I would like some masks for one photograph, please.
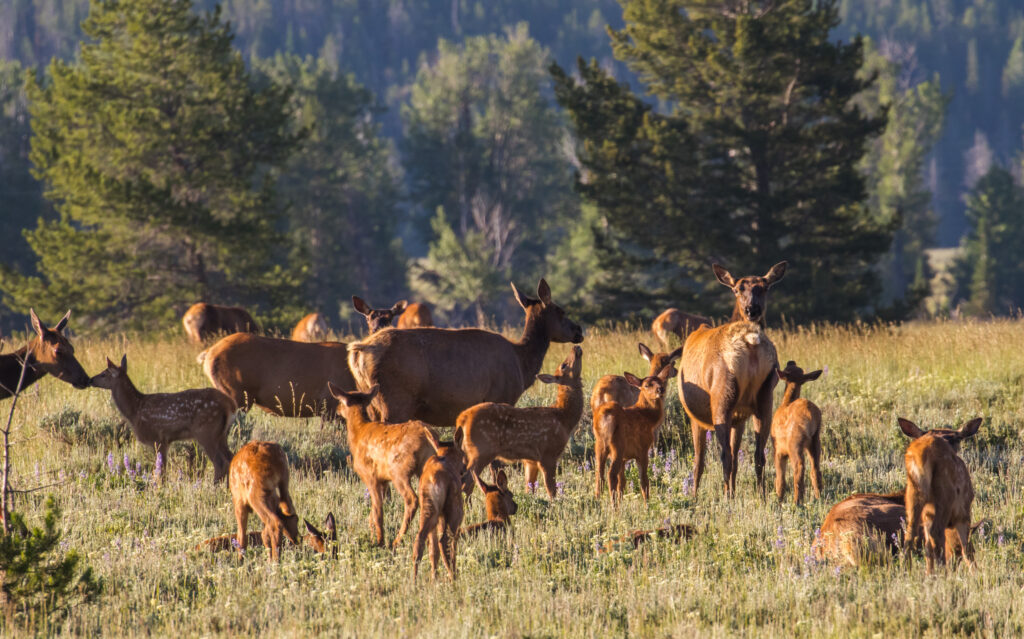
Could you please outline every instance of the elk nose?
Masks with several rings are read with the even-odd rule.
[[[753,304],[748,306],[746,310],[747,316],[753,319],[759,318],[761,314],[762,310],[760,305]]]

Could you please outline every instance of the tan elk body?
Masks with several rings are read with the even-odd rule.
[[[298,519],[289,491],[289,472],[286,454],[279,444],[263,441],[251,441],[243,446],[230,462],[229,484],[238,530],[236,539],[240,552],[244,552],[250,539],[246,529],[249,514],[254,511],[263,524],[261,539],[270,552],[269,558],[274,561],[279,560],[279,548],[283,535],[294,544],[299,544]]]
[[[437,445],[436,455],[430,457],[424,465],[418,488],[420,512],[420,526],[413,549],[413,571],[415,579],[425,543],[429,540],[432,574],[436,578],[439,553],[453,582],[457,576],[456,567],[457,545],[462,521],[464,516],[463,487],[463,477],[466,471],[465,456],[461,448],[462,432],[456,428],[454,442]]]
[[[317,312],[308,314],[299,321],[294,328],[291,335],[291,340],[296,341],[313,343],[322,341],[326,339],[328,328],[326,318],[323,314]]]
[[[241,307],[233,307],[203,303],[196,303],[187,310],[183,316],[182,321],[185,332],[191,341],[197,343],[221,333],[247,332],[252,333],[258,332],[258,326],[249,313]]]
[[[703,324],[711,327],[711,321],[705,317],[684,312],[674,308],[669,308],[655,318],[652,324],[652,331],[667,349],[670,345],[669,336],[674,335],[684,342],[690,333]]]
[[[903,527],[906,520],[905,493],[901,491],[888,494],[862,493],[852,495],[834,505],[827,514],[814,545],[815,553],[818,559],[833,561],[856,567],[866,562],[879,560],[897,554],[903,535]]]
[[[771,429],[774,451],[776,493],[779,500],[783,500],[786,490],[786,460],[793,463],[795,503],[801,505],[804,493],[804,454],[808,453],[811,469],[811,480],[817,499],[821,498],[822,484],[821,467],[821,410],[812,402],[800,397],[802,385],[819,377],[823,371],[819,370],[806,374],[792,361],[788,361],[786,368],[777,371],[778,376],[786,384],[782,403],[773,418]]]
[[[408,305],[399,317],[396,326],[401,329],[431,327],[434,325],[430,309],[426,304],[414,302]]]

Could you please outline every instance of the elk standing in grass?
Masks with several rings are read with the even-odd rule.
[[[807,374],[793,361],[789,361],[785,369],[777,370],[778,377],[786,384],[782,403],[773,418],[771,429],[774,450],[776,495],[780,501],[784,498],[786,487],[785,475],[787,458],[793,462],[795,503],[801,504],[804,491],[804,451],[809,454],[811,469],[811,481],[817,498],[821,499],[822,481],[820,466],[821,454],[821,411],[814,403],[799,397],[803,383],[818,379],[823,371],[819,370]]]
[[[814,552],[819,559],[837,561],[855,567],[866,561],[894,555],[898,552],[906,518],[905,493],[901,491],[887,494],[862,493],[853,495],[836,504],[830,509],[820,530],[820,536],[814,541]]]
[[[592,414],[596,412],[598,407],[607,402],[615,402],[625,407],[634,405],[640,397],[640,389],[630,383],[623,375],[605,375],[598,380],[593,387],[590,404]],[[650,363],[649,376],[657,375],[662,369],[673,364],[682,354],[682,346],[669,353],[653,353],[644,343],[638,343],[640,355]],[[677,372],[674,367],[669,376],[674,376]]]
[[[249,513],[254,511],[263,524],[261,536],[264,546],[270,549],[270,559],[277,562],[282,535],[286,536],[293,544],[299,544],[298,518],[289,491],[289,474],[287,458],[283,449],[277,443],[262,441],[252,441],[243,446],[231,461],[229,483],[238,528],[237,541],[240,552],[244,552],[250,540],[246,530]]]
[[[167,455],[170,444],[176,441],[193,440],[197,442],[214,465],[214,483],[227,476],[232,457],[227,441],[228,434],[236,409],[234,401],[216,389],[192,389],[174,393],[146,394],[139,392],[128,376],[126,355],[117,366],[107,358],[107,369],[91,379],[92,386],[111,390],[115,405],[128,422],[136,439],[143,445],[155,445],[164,463],[163,478],[167,473]]]
[[[560,365],[555,375],[537,374],[539,382],[558,384],[557,402],[554,407],[528,407],[518,408],[508,404],[491,402],[478,404],[467,409],[459,415],[456,424],[464,433],[464,446],[467,456],[467,467],[477,475],[495,460],[510,462],[522,460],[527,463],[527,480],[535,481],[537,465],[543,471],[545,484],[549,497],[554,498],[557,494],[555,476],[558,461],[578,424],[583,410],[583,393],[581,380],[582,350],[577,344],[569,355]]]
[[[652,331],[667,349],[670,345],[669,336],[675,335],[684,343],[688,335],[702,325],[711,326],[711,321],[707,318],[701,316],[683,312],[675,308],[669,308],[658,316],[652,324]]]
[[[593,428],[595,439],[595,496],[600,497],[606,460],[610,460],[608,478],[611,500],[616,504],[620,502],[625,480],[624,468],[627,461],[633,459],[637,461],[641,492],[645,501],[649,498],[648,458],[649,452],[655,441],[655,434],[664,418],[664,407],[667,381],[676,370],[669,364],[655,375],[647,377],[642,380],[629,373],[625,373],[626,380],[640,390],[640,397],[634,406],[625,407],[615,402],[604,403],[593,413]]]
[[[191,341],[195,343],[201,342],[220,333],[227,333],[244,332],[255,333],[259,331],[258,326],[249,313],[241,307],[233,307],[202,303],[197,303],[190,307],[183,316],[182,321],[186,333]]]
[[[462,489],[464,475],[466,471],[465,457],[461,447],[463,433],[456,428],[454,442],[437,445],[436,455],[430,457],[425,464],[419,482],[420,529],[417,535],[413,552],[414,579],[416,577],[425,542],[429,539],[432,574],[436,579],[438,554],[440,554],[452,580],[456,578],[456,566],[457,544],[464,511]]]
[[[27,345],[17,350],[0,356],[0,399],[4,399],[15,394],[20,378],[22,390],[48,374],[68,383],[79,389],[87,388],[90,384],[90,378],[74,355],[74,348],[63,332],[70,318],[70,309],[52,329],[46,327],[39,319],[34,310],[30,310],[30,321],[36,335]],[[24,378],[21,377],[24,362]]]
[[[396,326],[400,329],[432,327],[433,325],[432,314],[429,307],[425,304],[415,302],[408,305],[398,319]]]
[[[421,475],[426,461],[435,454],[438,445],[437,435],[429,425],[420,421],[409,421],[401,423],[381,423],[368,419],[365,410],[379,390],[375,386],[365,393],[344,391],[329,382],[329,390],[339,402],[338,412],[345,417],[347,424],[347,438],[354,469],[369,490],[371,502],[370,526],[378,545],[384,545],[383,502],[387,495],[388,483],[393,483],[404,500],[404,513],[403,520],[392,546],[397,548],[417,509],[417,497],[411,483],[413,478]]]
[[[694,496],[698,491],[705,460],[705,431],[714,431],[720,447],[726,494],[734,494],[739,452],[746,421],[753,416],[756,435],[754,456],[757,485],[763,497],[765,490],[763,472],[765,461],[765,445],[770,434],[777,356],[775,348],[762,329],[766,310],[768,290],[784,276],[786,262],[777,263],[764,277],[746,277],[736,280],[719,265],[713,266],[719,281],[732,289],[736,297],[732,322],[713,328],[701,326],[687,338],[682,356],[679,381],[679,394],[684,408],[691,420],[691,432],[695,449],[694,466]]]
[[[291,340],[302,342],[320,342],[326,339],[328,328],[325,316],[320,313],[310,313],[301,319],[296,325],[292,332]]]
[[[935,559],[943,560],[941,544],[945,540],[945,561],[951,561],[960,553],[968,566],[973,569],[973,549],[969,540],[971,528],[971,508],[974,497],[972,481],[965,463],[957,454],[960,441],[976,435],[983,418],[973,419],[958,430],[938,429],[923,431],[911,421],[901,418],[898,422],[902,432],[913,440],[905,453],[907,480],[905,503],[907,518],[906,542],[908,548],[915,549],[923,532],[928,574],[932,573]]]
[[[352,296],[352,304],[356,311],[363,315],[366,320],[368,329],[371,335],[391,326],[394,319],[402,314],[406,307],[407,303],[403,300],[396,303],[389,309],[374,309],[366,302],[361,298],[357,296]]]
[[[463,531],[463,535],[473,535],[486,531],[504,531],[508,525],[510,517],[517,513],[518,507],[508,486],[507,476],[504,470],[499,470],[495,477],[495,484],[489,484],[483,481],[478,474],[473,474],[473,478],[483,493],[486,517],[486,521],[466,527]]]
[[[547,282],[540,280],[537,300],[523,295],[513,286],[513,292],[527,315],[521,340],[514,342],[497,333],[474,328],[468,329],[417,328],[381,331],[349,346],[349,364],[359,388],[365,390],[377,385],[380,389],[374,406],[381,421],[394,423],[417,418],[436,425],[452,425],[463,410],[483,402],[496,402],[514,405],[539,372],[551,342],[582,342],[582,329],[567,317],[562,309],[552,301]]]

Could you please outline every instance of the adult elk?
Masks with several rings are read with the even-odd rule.
[[[965,463],[957,454],[960,442],[977,434],[983,418],[973,419],[958,430],[938,429],[923,431],[911,421],[899,417],[898,422],[902,432],[913,440],[905,453],[907,480],[905,503],[907,518],[906,542],[908,548],[916,548],[922,531],[924,536],[927,573],[932,574],[935,559],[942,561],[941,542],[945,539],[945,561],[951,561],[959,552],[969,567],[973,567],[973,548],[970,544],[971,510],[974,494],[971,478]]]
[[[714,431],[720,447],[726,495],[734,494],[739,453],[746,421],[753,416],[756,435],[754,457],[757,486],[763,496],[765,491],[763,476],[766,443],[770,433],[777,362],[776,349],[762,329],[767,302],[767,290],[785,274],[786,262],[777,263],[764,277],[745,277],[737,280],[717,264],[713,266],[719,281],[733,289],[736,299],[732,321],[714,328],[702,325],[688,337],[684,345],[678,384],[682,404],[691,421],[691,432],[695,448],[694,469],[694,496],[698,491],[705,460],[705,431]]]
[[[41,322],[34,311],[30,309],[31,324],[36,334],[27,345],[15,351],[0,356],[0,400],[15,395],[20,380],[22,390],[48,374],[68,383],[79,389],[87,388],[90,384],[90,378],[75,357],[74,348],[63,332],[70,317],[71,310],[51,329]],[[24,377],[21,376],[24,365]]]
[[[326,339],[328,328],[325,316],[320,313],[310,313],[301,319],[292,331],[291,338],[293,341],[306,342],[320,342]]]
[[[360,390],[379,385],[379,393],[375,402],[381,421],[396,422],[418,419],[437,425],[452,425],[462,410],[483,402],[495,402],[514,405],[538,375],[551,342],[582,342],[583,336],[580,326],[568,318],[562,308],[553,302],[548,284],[541,278],[536,299],[522,294],[512,285],[516,299],[525,311],[525,325],[520,340],[514,342],[497,333],[474,328],[458,329],[421,328],[382,331],[349,346],[349,365]]]
[[[658,316],[652,324],[652,331],[665,347],[669,347],[669,335],[675,335],[683,342],[700,325],[711,325],[711,321],[707,318],[701,316],[683,312],[675,308],[669,308]]]
[[[406,307],[407,302],[403,300],[395,303],[390,309],[374,309],[366,302],[361,298],[357,296],[352,296],[352,304],[356,311],[363,315],[366,320],[368,329],[371,335],[385,328],[391,327],[394,318],[402,314]]]
[[[196,303],[187,310],[182,319],[184,329],[190,340],[195,343],[201,342],[220,333],[231,333],[242,332],[255,333],[259,331],[258,326],[249,313],[241,307],[233,307],[202,303]]]
[[[428,306],[424,304],[415,302],[408,305],[403,313],[399,316],[396,326],[400,329],[430,327],[434,326],[431,312]]]
[[[223,338],[196,357],[213,386],[233,399],[241,409],[248,410],[254,403],[271,414],[288,417],[302,417],[321,416],[327,419],[335,419],[338,402],[328,391],[326,381],[331,380],[342,389],[351,390],[356,386],[348,368],[346,343],[337,342],[306,343],[239,333]]]

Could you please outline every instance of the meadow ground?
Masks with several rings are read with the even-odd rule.
[[[520,470],[511,471],[519,509],[512,536],[467,540],[459,545],[459,581],[411,579],[411,538],[395,553],[370,546],[367,492],[346,465],[345,428],[315,420],[290,420],[253,412],[232,430],[232,449],[248,438],[276,440],[286,447],[292,464],[292,492],[299,514],[319,524],[330,510],[338,517],[340,550],[336,559],[286,547],[280,565],[271,565],[260,548],[240,562],[234,555],[196,552],[191,548],[205,538],[234,531],[228,490],[212,484],[212,465],[189,477],[182,452],[172,453],[164,486],[152,482],[154,452],[113,435],[120,420],[106,390],[79,390],[48,377],[22,396],[15,419],[14,469],[18,488],[58,484],[18,500],[17,508],[38,523],[45,495],[54,494],[63,509],[64,547],[75,548],[105,581],[105,591],[96,603],[76,607],[60,622],[33,621],[39,634],[202,636],[266,634],[272,636],[683,636],[1021,636],[1024,632],[1023,446],[1018,433],[1024,407],[1024,323],[1011,321],[770,331],[782,361],[794,359],[807,370],[827,366],[827,373],[803,392],[822,407],[825,497],[800,507],[755,495],[749,427],[735,500],[723,499],[717,445],[712,450],[699,496],[687,494],[693,452],[673,382],[668,417],[669,444],[653,461],[652,502],[646,507],[636,489],[636,470],[629,469],[629,489],[619,510],[593,497],[592,442],[589,408],[560,465],[558,498],[525,494]],[[975,484],[974,518],[989,521],[974,538],[978,568],[925,575],[923,560],[844,570],[812,560],[811,544],[829,506],[853,492],[896,490],[905,483],[902,457],[907,441],[897,428],[896,416],[907,416],[926,428],[963,422],[977,415],[986,417],[979,435],[961,447]],[[144,393],[208,386],[194,357],[198,349],[177,336],[76,340],[78,358],[92,375],[127,351],[130,375]],[[603,373],[644,372],[635,342],[652,344],[650,333],[591,331],[584,343],[584,391]],[[611,539],[632,529],[656,527],[666,522],[696,525],[699,535],[679,545],[656,541],[638,551],[613,546]],[[545,404],[554,401],[554,388],[535,383],[520,403]],[[554,345],[543,370],[550,371],[568,352],[568,345]],[[391,537],[401,515],[394,499],[385,512]],[[467,511],[467,524],[483,519],[479,493]],[[24,634],[24,629],[5,627],[4,635]]]

